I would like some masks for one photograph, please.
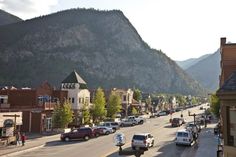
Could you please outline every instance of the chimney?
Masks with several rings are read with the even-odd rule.
[[[226,37],[222,37],[221,40],[221,44],[220,42],[221,47],[225,45],[226,43]]]

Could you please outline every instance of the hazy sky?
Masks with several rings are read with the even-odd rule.
[[[220,47],[220,37],[226,37],[227,41],[236,42],[236,0],[0,0],[0,8],[17,16],[24,19],[27,19],[42,15],[48,14],[54,12],[71,8],[93,8],[103,10],[108,10],[117,9],[121,10],[134,26],[137,30],[143,39],[145,41],[153,48],[160,49],[170,57],[175,60],[182,60],[197,57],[207,53],[213,53]]]

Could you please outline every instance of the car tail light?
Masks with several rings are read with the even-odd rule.
[[[143,141],[145,145],[147,142],[146,140]]]

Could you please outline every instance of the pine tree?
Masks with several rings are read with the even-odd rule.
[[[96,91],[95,97],[93,101],[93,106],[94,104],[92,111],[93,119],[95,123],[98,123],[105,118],[106,114],[105,105],[106,104],[105,97],[103,90],[100,88],[99,87]]]
[[[134,89],[134,95],[133,96],[136,101],[140,101],[142,98],[141,91],[138,89]]]
[[[107,105],[107,117],[114,118],[115,118],[116,115],[119,111],[120,113],[121,105],[121,97],[120,99],[119,95],[115,94],[116,93],[112,92],[109,98],[109,101]]]
[[[90,118],[91,120],[89,108],[87,103],[85,103],[82,108],[83,120],[82,124],[83,123],[85,125],[90,123]]]
[[[70,105],[69,101],[65,101],[63,105],[61,106],[62,105],[57,105],[54,110],[52,117],[53,122],[53,126],[56,128],[66,128],[70,122],[71,123],[73,120],[73,113],[71,109],[71,103]]]

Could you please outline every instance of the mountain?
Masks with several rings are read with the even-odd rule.
[[[206,58],[200,61],[187,69],[186,72],[205,87],[208,90],[213,92],[217,90],[219,85],[220,66],[220,50],[217,50],[214,54],[210,55]]]
[[[21,21],[23,20],[18,17],[4,11],[0,9],[0,25],[5,25],[18,22]]]
[[[198,58],[192,58],[182,61],[176,61],[176,62],[181,68],[185,70],[197,63],[202,60],[206,58],[212,54],[207,54],[205,55],[204,55]]]
[[[120,88],[136,87],[146,92],[162,92],[198,95],[205,93],[205,91],[196,81],[192,79],[171,59],[161,52],[150,48],[142,39],[136,30],[122,12],[117,10],[109,11],[100,11],[92,9],[71,9],[14,24],[0,27],[0,74],[0,85],[32,86],[34,87],[40,84],[45,80],[55,86],[59,86],[61,81],[75,69],[86,82],[89,88],[96,88],[100,86],[106,89],[115,87]]]

